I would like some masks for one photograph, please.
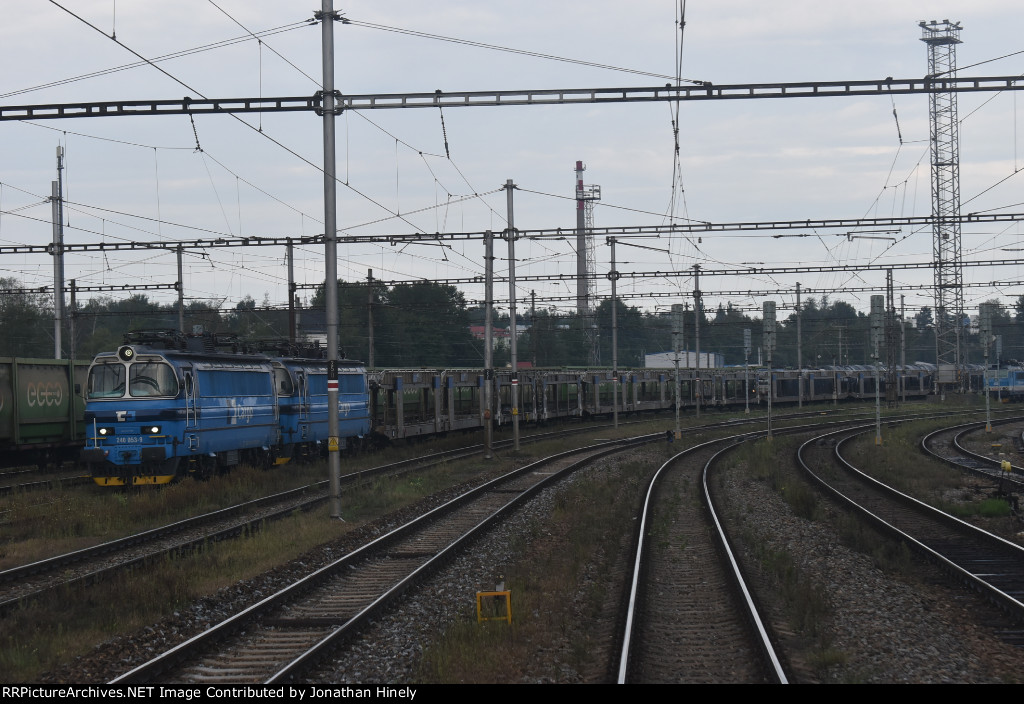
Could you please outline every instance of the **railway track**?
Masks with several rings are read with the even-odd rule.
[[[1024,548],[960,520],[896,490],[869,476],[843,457],[844,448],[850,439],[869,430],[841,431],[817,437],[802,444],[797,453],[798,461],[808,476],[826,492],[887,533],[939,564],[961,581],[986,595],[1010,614],[1012,620],[1020,622],[1024,617]],[[1008,637],[1018,638],[1015,632]]]
[[[37,469],[24,469],[0,473],[0,496],[14,493],[41,490],[53,490],[59,488],[91,484],[93,480],[77,471],[52,471],[42,472]],[[29,482],[24,480],[32,478]]]
[[[723,425],[728,426],[733,424],[736,421],[733,419],[729,419],[723,424],[714,424],[720,427]],[[687,429],[687,433],[691,431],[696,429]],[[761,421],[763,424],[763,419]],[[759,679],[755,679],[753,680],[757,680]],[[325,681],[327,681],[326,678]],[[116,671],[118,670],[113,670]]]
[[[737,444],[761,434],[751,433],[703,443],[678,454],[663,465],[652,479],[643,511],[617,678],[618,683],[786,683],[786,676],[738,566],[714,506],[706,476],[716,461]]]
[[[747,586],[723,523],[716,515],[717,502],[708,479],[717,463],[757,435],[750,433],[702,444],[677,455],[664,465],[652,480],[645,506],[618,674],[618,682],[664,683],[669,682],[785,682],[790,677],[782,666],[785,656],[776,652],[771,631],[755,605],[754,588]],[[992,551],[979,555],[975,566],[992,565]],[[818,438],[809,441],[805,446],[831,448],[831,444]],[[1011,577],[1005,586],[1012,592],[1024,582]],[[978,549],[969,545],[960,555],[967,556]],[[798,432],[798,428],[780,432]]]
[[[162,681],[216,683],[257,682],[274,683],[296,676],[351,636],[373,616],[414,583],[433,570],[520,503],[550,483],[595,460],[663,437],[659,434],[630,439],[610,441],[545,458],[489,482],[425,514],[302,579],[244,611],[120,677],[114,683]]]
[[[265,523],[292,515],[296,511],[309,511],[329,498],[328,480],[249,501],[79,550],[0,571],[0,614],[55,588],[94,583],[115,571],[136,567],[172,555],[179,555],[201,548],[211,542],[247,535],[261,529]],[[342,485],[346,487],[388,476],[397,476],[479,454],[481,446],[472,446],[420,456],[350,473],[342,477]],[[581,428],[551,433],[539,433],[523,440],[528,442],[581,432]],[[512,445],[510,440],[494,443],[498,448]]]
[[[937,430],[923,437],[921,441],[921,448],[928,455],[976,475],[998,481],[1009,481],[1019,490],[1024,488],[1024,468],[1010,464],[1011,473],[1004,472],[1000,464],[1010,455],[995,456],[974,451],[967,447],[968,436],[977,433],[987,427],[985,422],[975,422]],[[994,421],[993,426],[1008,424],[1018,424],[1024,420],[1020,415]],[[1018,440],[1021,436],[1020,431],[1014,428],[1013,437]]]
[[[89,547],[0,571],[0,613],[4,613],[32,598],[59,587],[94,583],[115,571],[137,567],[153,561],[199,549],[208,543],[252,534],[270,521],[289,516],[295,511],[309,511],[328,498],[327,480],[253,500]],[[478,455],[483,449],[480,444],[436,453],[349,473],[342,480],[345,486],[389,476],[395,476]],[[531,434],[523,438],[523,444],[597,431],[611,426],[590,425]],[[813,412],[783,416],[783,419],[793,420],[818,415]],[[511,439],[494,442],[496,450],[512,446]],[[725,423],[757,423],[756,419],[734,419]],[[693,429],[717,427],[718,423]]]

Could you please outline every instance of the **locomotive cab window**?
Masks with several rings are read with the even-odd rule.
[[[131,397],[176,396],[178,392],[178,386],[177,379],[171,366],[165,363],[149,362],[135,362],[129,368],[129,389]]]
[[[118,363],[95,364],[89,372],[87,386],[87,399],[121,398],[124,394],[125,386],[125,365]]]
[[[286,369],[275,367],[274,371],[275,381],[275,385],[279,396],[289,396],[293,394],[294,389],[290,374]]]

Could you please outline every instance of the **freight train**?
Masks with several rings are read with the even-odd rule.
[[[23,358],[0,358],[0,467],[58,464],[76,458],[85,438],[84,417],[85,402],[81,392],[89,366],[88,362]]]
[[[233,340],[227,349],[212,336],[185,337],[174,331],[134,331],[117,351],[97,355],[86,375],[84,365],[44,360],[0,360],[0,440],[11,452],[5,456],[43,457],[59,448],[75,450],[98,485],[163,484],[185,475],[206,476],[236,464],[274,465],[321,456],[327,449],[327,363],[320,348],[295,349],[284,342],[248,349]],[[340,449],[374,440],[393,440],[481,428],[486,423],[485,375],[482,369],[367,370],[360,362],[338,361]],[[673,370],[664,369],[621,370],[617,384],[609,369],[520,369],[518,376],[518,411],[521,421],[538,423],[561,418],[611,415],[614,391],[620,414],[675,409]],[[850,366],[816,369],[771,371],[733,367],[680,371],[681,409],[757,406],[765,403],[770,390],[774,404],[875,398],[875,374],[873,367]],[[898,370],[898,397],[921,398],[932,392],[935,365],[914,364]],[[511,370],[496,370],[491,415],[499,429],[513,421]],[[23,412],[10,420],[4,413],[16,401],[38,415]],[[971,372],[973,389],[982,388],[980,369]],[[883,373],[879,391],[886,392]]]
[[[328,361],[283,345],[277,351],[289,355],[239,353],[237,341],[205,335],[187,337],[171,330],[130,332],[125,344],[113,352],[99,354],[89,369],[85,397],[86,442],[79,458],[99,485],[165,484],[180,476],[208,477],[216,472],[241,463],[260,466],[286,463],[294,457],[312,457],[328,440]],[[370,426],[365,368],[359,362],[338,363],[340,435],[343,440],[368,436]],[[231,345],[231,351],[219,351],[223,345]]]

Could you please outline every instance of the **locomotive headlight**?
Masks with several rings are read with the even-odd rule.
[[[151,435],[157,435],[161,432],[161,427],[153,425],[154,426],[145,426],[143,429],[144,432]]]
[[[111,427],[100,427],[97,431],[99,435],[104,437],[111,436],[115,434],[115,429]]]

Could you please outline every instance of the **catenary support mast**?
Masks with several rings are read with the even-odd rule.
[[[952,91],[936,91],[929,94],[932,212],[934,219],[933,242],[936,360],[939,368],[936,377],[936,390],[957,383],[961,365],[961,335],[964,307],[963,299],[960,212],[959,153],[957,93]],[[928,46],[928,77],[937,80],[956,78],[956,45],[960,43],[961,24],[943,20],[918,23],[923,32],[921,39]]]
[[[322,7],[317,16],[321,21],[322,31],[323,113],[325,248],[325,309],[327,340],[328,378],[328,458],[330,501],[330,514],[332,518],[341,519],[341,500],[340,475],[338,361],[339,354],[338,319],[336,192],[334,59],[333,22],[340,18],[333,8],[333,0],[322,0]]]

